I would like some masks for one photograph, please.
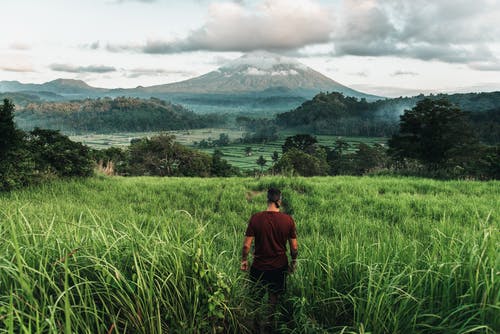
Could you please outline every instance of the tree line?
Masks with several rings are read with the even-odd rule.
[[[0,191],[6,191],[58,178],[93,176],[96,166],[115,174],[135,176],[143,175],[166,176],[198,176],[202,177],[239,175],[239,171],[223,159],[220,151],[216,151],[212,156],[177,143],[174,136],[165,134],[152,137],[133,140],[128,149],[112,148],[105,150],[95,150],[78,142],[74,142],[56,130],[36,128],[28,132],[18,129],[14,121],[14,104],[6,98],[0,108]]]
[[[93,163],[90,149],[83,144],[71,141],[68,137],[61,134],[57,131],[36,128],[28,133],[16,128],[14,121],[14,104],[6,98],[0,108],[0,190],[9,190],[40,182],[49,179],[60,177],[85,177],[93,174]]]
[[[334,92],[330,93],[319,93],[311,100],[305,102],[297,108],[291,111],[276,115],[276,124],[283,128],[290,128],[308,133],[323,134],[331,134],[343,136],[389,137],[398,132],[398,118],[404,111],[413,107],[418,103],[424,100],[439,101],[444,99],[464,111],[465,117],[475,135],[484,143],[493,144],[500,142],[500,92],[495,93],[463,94],[446,95],[442,94],[426,97],[422,95],[410,98],[401,98],[382,100],[370,103],[363,99],[359,100],[353,97],[347,97],[340,93]]]
[[[407,110],[400,118],[397,132],[391,136],[387,147],[380,145],[371,146],[361,143],[352,151],[348,143],[338,139],[332,148],[319,145],[315,137],[307,134],[297,135],[287,138],[282,148],[282,157],[271,167],[270,172],[307,176],[320,175],[362,175],[370,173],[378,173],[412,175],[441,178],[500,179],[500,146],[488,145],[481,143],[465,112],[446,100],[423,99],[414,108]]]
[[[223,115],[209,114],[197,114],[179,105],[170,103],[156,98],[144,99],[129,97],[118,97],[113,99],[109,98],[102,98],[57,102],[35,101],[24,104],[16,114],[16,121],[21,128],[27,130],[38,127],[63,130],[69,132],[97,132],[102,133],[122,131],[156,131],[201,128],[219,126],[225,123]]]

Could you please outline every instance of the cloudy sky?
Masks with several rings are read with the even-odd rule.
[[[500,91],[500,0],[235,0],[231,1],[189,0],[1,0],[2,18],[0,22],[0,80],[14,80],[39,83],[59,78],[81,79],[96,87],[135,87],[179,81],[206,73],[247,52],[264,50],[292,57],[339,82],[364,92],[388,96],[411,95],[422,92]]]

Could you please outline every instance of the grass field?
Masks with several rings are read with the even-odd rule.
[[[265,190],[272,185],[284,189],[285,209],[297,220],[300,259],[296,273],[289,277],[287,292],[280,305],[275,325],[278,333],[498,333],[500,329],[500,282],[499,233],[500,182],[437,181],[420,179],[379,177],[289,178],[246,178],[208,179],[95,177],[87,180],[58,182],[0,195],[0,333],[251,333],[253,316],[263,310],[251,303],[246,285],[246,274],[239,271],[240,250],[247,220],[251,214],[264,208]]]
[[[281,155],[282,149],[281,149],[286,137],[294,135],[294,133],[283,133],[278,140],[264,144],[239,144],[235,143],[222,147],[218,147],[224,154],[223,158],[233,165],[243,171],[259,169],[256,161],[261,154],[268,162],[266,167],[272,166],[272,155],[275,150]],[[145,132],[143,133],[93,134],[70,136],[72,140],[81,142],[94,148],[101,149],[113,146],[120,147],[124,147],[129,145],[132,139],[156,135],[160,132]],[[165,132],[175,135],[178,142],[184,145],[191,146],[197,148],[193,144],[202,140],[214,140],[218,139],[221,133],[226,133],[230,137],[231,141],[235,141],[242,137],[245,132],[237,130],[210,128],[212,129],[196,129],[177,131],[171,131]],[[355,150],[357,144],[364,143],[371,145],[376,143],[385,144],[388,139],[385,138],[351,137],[343,137],[323,135],[317,136],[319,144],[332,147],[337,139],[341,138],[346,141],[351,145],[350,151]],[[212,154],[215,148],[205,148],[201,151]],[[248,156],[245,151],[246,147],[252,147],[252,154]]]

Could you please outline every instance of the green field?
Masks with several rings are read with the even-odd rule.
[[[282,153],[282,146],[285,140],[284,137],[278,140],[263,144],[233,144],[222,147],[217,147],[223,152],[223,158],[229,162],[232,165],[244,171],[251,170],[260,169],[256,162],[257,159],[262,155],[267,161],[265,168],[271,167],[273,163],[272,158],[273,152],[277,151],[280,157]],[[355,151],[357,143],[365,143],[371,145],[376,143],[385,144],[387,140],[383,138],[351,137],[325,136],[316,136],[320,145],[324,145],[332,148],[336,140],[342,139],[350,144],[350,152]],[[252,154],[247,156],[246,151],[246,147],[252,147]],[[214,149],[212,147],[211,148],[201,150],[207,153],[213,153]]]
[[[243,136],[243,132],[244,131],[218,128],[209,128],[205,129],[196,129],[156,132],[124,132],[105,134],[91,134],[71,135],[69,136],[71,140],[80,142],[91,147],[99,149],[103,149],[114,146],[117,147],[122,147],[130,145],[130,140],[138,138],[149,137],[160,134],[165,133],[174,135],[179,143],[189,146],[204,139],[207,140],[209,139],[214,140],[218,139],[220,134],[224,133],[228,134],[231,140],[237,140]]]
[[[421,179],[380,177],[270,178],[233,178],[223,179],[95,177],[87,180],[61,181],[0,195],[0,333],[252,333],[252,317],[263,310],[251,303],[246,285],[246,274],[239,271],[240,251],[247,220],[251,214],[264,208],[265,190],[271,185],[283,188],[286,211],[292,214],[298,224],[299,260],[297,272],[289,277],[287,293],[282,300],[275,320],[276,332],[284,333],[498,333],[500,329],[500,282],[499,233],[500,182],[437,181]]]
[[[243,171],[259,169],[256,161],[261,154],[268,162],[266,166],[269,167],[272,165],[272,155],[275,150],[281,155],[282,147],[286,137],[294,135],[294,133],[283,133],[279,140],[263,144],[239,144],[235,143],[222,147],[216,147],[223,152],[223,158],[233,165]],[[72,140],[81,142],[93,148],[102,149],[113,146],[118,147],[124,147],[129,145],[132,139],[152,136],[160,134],[159,132],[145,132],[142,133],[93,134],[70,136]],[[243,137],[244,132],[239,130],[221,129],[209,128],[211,129],[196,129],[177,131],[162,132],[176,135],[176,141],[184,145],[195,147],[194,144],[203,140],[218,140],[220,133],[227,133],[231,141],[236,141]],[[365,143],[371,145],[376,143],[385,144],[388,139],[385,138],[351,137],[343,137],[323,135],[316,136],[320,145],[324,145],[332,148],[336,140],[342,139],[348,142],[351,146],[350,150],[354,151],[358,143]],[[205,148],[201,151],[212,154],[215,148]],[[247,156],[245,151],[246,147],[252,147],[252,154]]]

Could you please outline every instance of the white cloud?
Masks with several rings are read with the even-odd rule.
[[[52,64],[48,67],[54,71],[73,73],[104,73],[115,72],[116,68],[111,66],[99,65],[79,66],[75,66],[67,64]]]
[[[334,55],[383,56],[395,56],[426,60],[439,60],[444,62],[468,64],[476,69],[486,69],[497,68],[499,61],[498,56],[492,52],[492,45],[500,44],[500,26],[497,22],[500,18],[500,6],[495,1],[489,0],[470,1],[466,0],[442,0],[438,1],[422,0],[407,1],[397,0],[345,0],[338,16],[337,25],[333,34],[333,40],[335,48]],[[484,65],[471,65],[478,62]]]
[[[0,71],[13,72],[23,73],[28,72],[34,72],[34,70],[32,66],[26,65],[3,65],[5,66],[0,66]]]
[[[186,38],[169,41],[157,40],[150,40],[142,45],[117,45],[111,44],[106,48],[110,51],[121,51],[128,50],[154,54],[164,54],[202,50],[209,51],[234,51],[245,52],[257,50],[292,50],[308,45],[328,42],[333,28],[333,19],[331,12],[313,0],[266,0],[254,7],[250,7],[241,3],[231,2],[214,3],[210,5],[206,22],[201,28],[191,31]]]

